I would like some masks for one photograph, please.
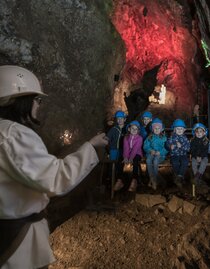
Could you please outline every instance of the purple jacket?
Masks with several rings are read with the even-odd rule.
[[[123,157],[128,159],[132,159],[132,161],[137,154],[141,156],[142,158],[143,154],[142,147],[143,143],[143,139],[139,134],[135,135],[133,135],[129,134],[124,137],[123,146]]]

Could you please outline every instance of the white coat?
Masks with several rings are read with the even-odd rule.
[[[49,154],[42,140],[33,130],[22,125],[8,120],[0,119],[0,214],[0,219],[15,219],[25,217],[43,210],[49,202],[49,197],[51,196],[64,194],[70,191],[82,181],[98,163],[98,158],[94,147],[88,142],[84,143],[77,151],[67,156],[63,159],[59,159],[54,156]],[[16,251],[1,269],[32,269],[42,267],[55,260],[48,241],[49,231],[46,220],[45,219],[32,224],[24,240]]]

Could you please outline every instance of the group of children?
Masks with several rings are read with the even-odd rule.
[[[110,160],[117,161],[116,170],[117,179],[114,187],[114,191],[117,191],[123,188],[125,184],[123,173],[123,166],[129,164],[132,168],[132,179],[128,191],[135,192],[138,184],[139,164],[142,157],[145,156],[146,160],[147,171],[149,176],[149,186],[156,190],[159,182],[160,182],[160,176],[158,173],[159,164],[163,162],[169,153],[173,172],[174,183],[180,188],[184,185],[184,176],[188,167],[189,161],[189,155],[191,155],[192,169],[194,183],[198,186],[206,184],[202,179],[202,176],[206,169],[208,163],[209,141],[207,137],[207,128],[201,123],[197,123],[193,126],[192,133],[193,137],[190,141],[185,134],[186,126],[184,121],[180,119],[176,119],[172,125],[172,132],[169,138],[166,137],[164,130],[164,126],[162,122],[159,118],[153,118],[152,113],[146,110],[142,115],[140,121],[136,120],[126,124],[126,114],[122,111],[117,111],[115,114],[115,118],[116,124],[108,131],[107,135],[109,139],[109,152]]]

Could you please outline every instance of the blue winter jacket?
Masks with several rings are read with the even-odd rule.
[[[165,142],[166,144],[167,139],[165,135],[160,135],[150,134],[146,139],[144,142],[143,148],[146,153],[146,157],[147,156],[150,154],[151,150],[158,151],[159,151],[161,156],[162,156],[164,159],[168,152],[165,147]]]
[[[187,155],[187,154],[190,150],[190,142],[186,136],[187,135],[178,135],[174,133],[168,139],[166,144],[170,151],[170,155],[173,156],[182,156]],[[177,143],[178,141],[181,145],[181,148],[179,148],[177,147]],[[171,146],[171,145],[175,145],[174,149],[172,151]]]
[[[112,149],[123,149],[123,139],[126,133],[126,129],[124,126],[122,129],[117,125],[114,126],[108,131],[107,136],[109,139],[109,148]]]
[[[151,124],[150,123],[146,126],[144,126],[141,122],[140,125],[140,134],[143,138],[144,141],[151,132],[150,127]]]

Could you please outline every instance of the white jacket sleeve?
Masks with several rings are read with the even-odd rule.
[[[54,156],[49,154],[41,138],[32,130],[24,126],[17,124],[12,124],[6,144],[4,144],[5,148],[5,153],[10,163],[10,171],[13,179],[31,188],[33,188],[41,192],[45,192],[49,195],[58,195],[67,193],[82,181],[98,163],[98,158],[94,147],[88,142],[84,143],[77,151],[67,156],[63,159],[59,159]]]

